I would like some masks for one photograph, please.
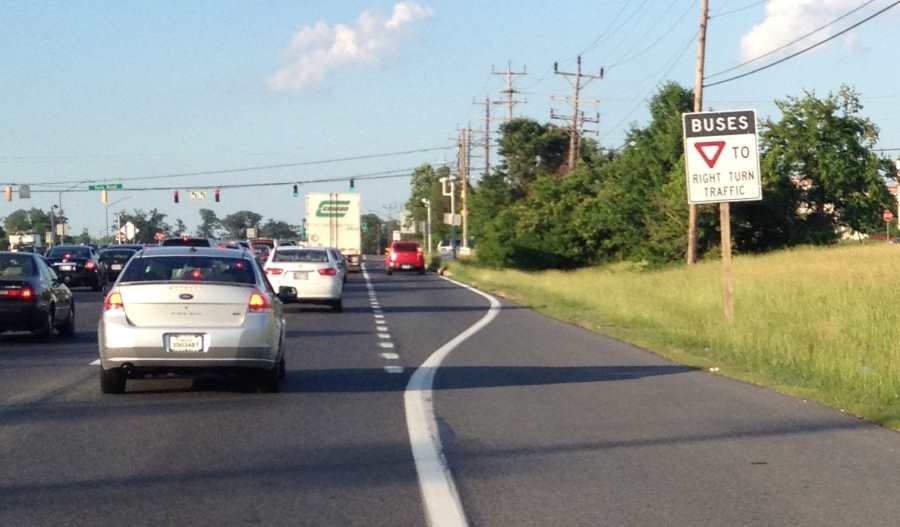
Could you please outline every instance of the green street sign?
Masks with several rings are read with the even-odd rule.
[[[113,184],[101,184],[89,185],[88,189],[94,191],[98,190],[102,191],[103,190],[119,190],[123,189],[123,184],[119,183]]]

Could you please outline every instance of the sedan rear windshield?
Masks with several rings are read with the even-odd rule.
[[[250,261],[243,258],[188,256],[145,256],[132,259],[124,271],[121,282],[202,282],[252,284],[256,284],[256,277]]]
[[[105,261],[126,261],[134,255],[136,251],[130,250],[105,250],[107,251],[102,251],[99,255],[100,260]]]
[[[74,258],[91,258],[91,252],[89,248],[85,247],[55,247],[47,255],[48,258],[62,258],[67,254]]]
[[[161,246],[177,246],[200,247],[209,247],[211,246],[208,239],[196,238],[180,239],[182,238],[174,238],[170,239],[167,239],[162,242]]]
[[[274,262],[299,262],[322,263],[328,263],[328,257],[326,252],[321,250],[310,250],[296,249],[282,250],[280,249],[275,252],[273,259]]]
[[[394,252],[417,252],[418,248],[419,248],[418,244],[412,243],[396,243],[393,247]]]
[[[0,280],[21,279],[33,277],[35,268],[33,258],[30,254],[26,255],[0,255]]]

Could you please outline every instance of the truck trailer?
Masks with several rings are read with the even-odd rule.
[[[361,218],[360,195],[356,193],[306,193],[305,198],[306,230],[306,245],[312,247],[327,247],[339,249],[346,259],[349,270],[357,272],[361,270]]]

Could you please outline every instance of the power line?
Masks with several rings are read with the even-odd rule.
[[[622,6],[615,16],[603,31],[583,50],[578,55],[583,55],[594,49],[599,42],[609,34],[612,28],[624,12],[628,6],[628,0],[622,0]]]
[[[762,4],[766,3],[767,0],[758,0],[742,7],[714,14],[710,16],[710,19],[717,18],[733,14],[747,10]]]
[[[270,187],[312,184],[347,181],[352,179],[358,181],[365,181],[406,177],[410,177],[416,168],[409,168],[336,177],[322,178],[303,180],[286,180],[263,182],[216,185],[213,187],[220,189],[261,188]],[[127,187],[116,191],[123,192],[164,191],[183,190],[185,186],[168,186],[166,187]],[[58,193],[58,190],[48,189],[33,189],[31,193]],[[67,193],[74,193],[97,192],[92,190],[82,188],[68,190]],[[447,166],[447,163],[432,164],[433,168]]]
[[[775,66],[796,57],[822,45],[852,30],[884,13],[900,4],[900,0],[898,0],[869,16],[833,35],[801,50],[774,62],[739,75],[731,77],[709,84],[704,84],[704,87],[712,87],[743,78]]]
[[[392,152],[352,156],[337,158],[267,165],[259,165],[243,167],[202,171],[175,173],[152,176],[142,176],[115,178],[92,179],[49,181],[30,183],[34,185],[50,185],[80,183],[88,183],[114,181],[146,181],[172,178],[236,173],[307,166],[388,157],[435,151],[448,150],[454,148],[453,146],[443,146]]]
[[[711,79],[740,68],[769,56],[787,48],[824,29],[834,24],[855,13],[874,2],[876,0],[868,0],[862,4],[825,24],[775,49],[769,51],[763,54],[731,67],[707,76],[704,78]]]
[[[640,51],[634,54],[625,56],[609,65],[610,69],[620,66],[632,61],[637,58],[642,56],[652,49],[675,30],[686,15],[692,11],[698,0],[693,0],[690,4],[667,30],[650,44]]]

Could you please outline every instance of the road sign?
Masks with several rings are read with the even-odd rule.
[[[134,240],[136,234],[140,232],[140,231],[133,223],[129,221],[118,230],[123,235],[124,235],[126,240],[130,241]]]
[[[165,233],[161,232],[158,232],[154,234],[154,239],[159,242],[160,241],[162,241],[166,239],[166,237]]]
[[[19,185],[19,198],[22,199],[27,199],[31,198],[31,192],[30,185],[28,185],[22,184],[24,185]]]
[[[208,192],[205,190],[195,190],[189,192],[190,199],[193,200],[205,201],[208,197]]]
[[[456,214],[444,213],[444,223],[448,225],[459,226],[461,225],[461,214]]]
[[[251,227],[246,229],[246,236],[248,239],[252,239],[257,238],[257,230],[255,227]]]
[[[99,184],[89,185],[88,189],[93,191],[100,190],[120,190],[123,188],[123,184],[119,183],[113,184]]]
[[[685,162],[689,203],[694,204],[753,201],[762,200],[755,110],[688,113],[683,114],[683,123]]]
[[[889,210],[885,210],[883,213],[883,218],[884,222],[889,223],[894,219],[894,214]]]

